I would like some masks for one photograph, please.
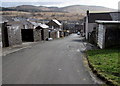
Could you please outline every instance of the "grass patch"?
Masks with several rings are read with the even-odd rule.
[[[107,78],[107,79],[112,81],[114,83],[118,85],[120,85],[120,61],[119,63],[120,59],[119,61],[120,55],[120,47],[116,47],[118,48],[106,49],[91,50],[87,51],[88,59],[89,61],[96,70],[101,74],[103,74],[101,75]]]

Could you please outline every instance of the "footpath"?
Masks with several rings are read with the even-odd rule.
[[[38,43],[41,43],[39,42],[24,42],[20,45],[15,45],[10,47],[2,48],[0,50],[0,56],[6,56],[8,54],[13,53],[20,50],[30,47]]]

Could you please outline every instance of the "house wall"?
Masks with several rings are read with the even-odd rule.
[[[99,24],[98,31],[98,44],[97,42],[98,45],[101,49],[109,47],[116,46],[120,45],[120,38],[119,40],[120,37],[120,33],[119,35],[120,31],[120,24],[104,24],[106,25],[103,24]]]
[[[88,15],[86,18],[85,27],[85,32],[86,30],[85,34],[85,38],[88,39]]]
[[[69,32],[64,32],[64,37],[69,35]]]
[[[45,39],[49,38],[49,33],[47,28],[43,28],[41,31],[41,36],[43,39],[41,40],[47,40]]]
[[[9,46],[17,45],[18,44],[22,44],[21,34],[21,30],[20,26],[10,26],[6,27],[8,28],[8,36]]]
[[[61,32],[57,31],[57,38],[60,38],[60,33]]]
[[[95,23],[86,23],[86,39],[89,40],[90,34],[90,33],[94,30],[92,29],[97,27],[97,24]]]
[[[34,29],[34,34],[33,32],[34,36],[34,41],[36,42],[37,41],[41,41],[41,30],[39,29]]]
[[[50,31],[50,37],[54,39],[58,38],[57,37],[57,32],[56,31],[52,31],[51,33]]]
[[[120,24],[107,24],[109,25],[105,25],[106,29],[105,38],[105,47],[108,47],[120,45]]]
[[[105,43],[105,29],[104,25],[100,24],[99,23],[98,30],[98,42],[97,43],[98,45],[101,49],[105,47],[104,45]]]
[[[2,23],[0,23],[0,47],[2,47]]]
[[[7,23],[2,23],[1,28],[2,26],[1,30],[2,34],[2,47],[8,47],[9,46],[8,39],[8,34]]]

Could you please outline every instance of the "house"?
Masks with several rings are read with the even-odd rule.
[[[57,37],[57,30],[51,29],[49,27],[49,38],[51,38],[56,39]]]
[[[53,19],[46,24],[52,29],[56,30],[57,32],[57,38],[59,38],[63,36],[62,25],[58,20],[54,19]]]
[[[48,37],[48,28],[50,27],[44,24],[34,22],[30,22],[33,26],[33,28],[29,29],[22,29],[22,41],[29,42],[33,42],[37,41],[46,40]]]
[[[98,46],[102,49],[107,47],[116,46],[120,45],[120,33],[119,35],[120,31],[120,21],[101,21],[99,20],[95,22],[98,24],[98,29],[97,27],[98,31],[97,42]]]
[[[37,29],[41,29],[41,39],[43,40],[47,40],[48,37],[49,39],[49,26],[45,24],[41,24],[37,27],[35,28]]]
[[[94,29],[98,26],[97,25],[95,21],[98,20],[109,21],[113,21],[111,20],[115,21],[120,20],[120,18],[118,17],[120,14],[120,12],[110,12],[96,13],[89,13],[89,11],[87,11],[87,15],[84,19],[84,23],[83,27],[84,25],[84,30],[83,30],[85,33],[85,37],[88,41],[89,40],[91,39],[89,38],[91,34],[91,33],[93,30]]]
[[[22,44],[21,33],[22,26],[20,22],[11,22],[7,21],[9,22],[4,22],[3,21],[1,30],[2,34],[2,47],[7,47],[15,45]]]

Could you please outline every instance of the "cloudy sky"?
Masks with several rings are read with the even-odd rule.
[[[12,6],[25,5],[32,5],[41,6],[39,5],[48,6],[53,6],[62,7],[72,5],[91,5],[102,6],[111,8],[118,9],[118,3],[120,0],[0,0],[1,4],[1,6],[8,7]]]

